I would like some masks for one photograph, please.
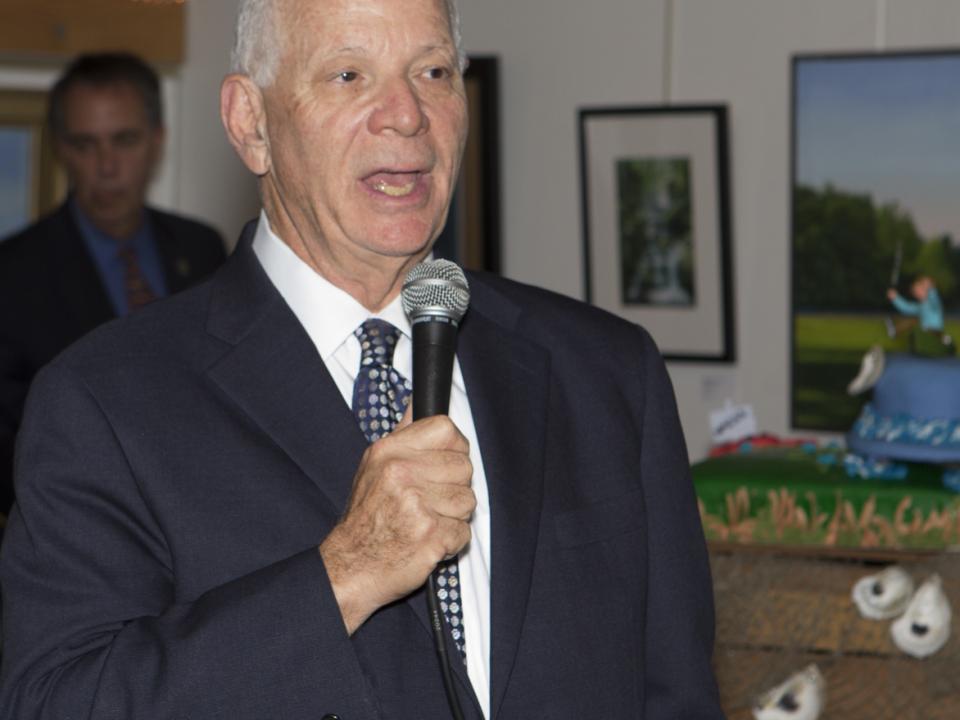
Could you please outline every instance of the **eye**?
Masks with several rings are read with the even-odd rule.
[[[428,79],[435,80],[442,80],[450,77],[452,73],[448,68],[440,66],[432,67],[426,70],[425,74]]]
[[[73,150],[79,152],[86,152],[91,150],[94,146],[93,141],[89,138],[84,137],[68,136],[66,140],[66,145],[70,147]]]
[[[118,134],[114,137],[114,142],[117,147],[128,148],[138,145],[141,139],[141,134],[136,131],[125,131]]]
[[[359,78],[359,73],[355,71],[346,70],[338,72],[336,78],[338,82],[345,83],[349,83],[353,82]]]

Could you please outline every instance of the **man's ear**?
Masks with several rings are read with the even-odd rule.
[[[248,169],[259,177],[270,171],[270,158],[269,145],[266,135],[266,118],[263,95],[260,89],[249,77],[239,74],[231,74],[226,77],[221,85],[220,100],[221,119],[229,140]]]

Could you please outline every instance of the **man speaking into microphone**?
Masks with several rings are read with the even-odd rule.
[[[445,221],[467,131],[459,24],[453,0],[241,0],[233,72],[221,85],[221,113],[229,140],[260,184],[263,210],[225,266],[209,282],[92,333],[57,359],[34,381],[15,459],[17,499],[2,549],[3,643],[0,716],[14,718],[175,718],[397,720],[580,718],[712,720],[722,718],[710,665],[713,619],[707,559],[670,382],[653,342],[642,329],[581,303],[496,277],[469,273],[469,307],[457,326],[447,414],[412,419],[408,406],[413,375],[412,327],[400,301],[404,279],[426,258]]]

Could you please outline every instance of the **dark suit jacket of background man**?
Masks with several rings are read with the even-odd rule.
[[[450,720],[421,591],[376,613],[349,637],[316,548],[343,512],[366,440],[306,332],[259,266],[248,236],[211,281],[93,332],[40,373],[32,388],[20,440],[18,503],[11,516],[0,562],[4,601],[4,662],[0,679],[0,717],[200,718],[318,720],[330,712],[345,720]],[[484,459],[491,509],[491,705],[493,717],[508,720],[568,718],[703,720],[722,718],[710,666],[713,614],[708,562],[670,383],[651,338],[637,326],[575,301],[499,278],[471,273],[472,301],[459,333],[458,353]],[[466,718],[478,719],[479,709],[462,665],[453,663]]]
[[[12,500],[11,483],[13,445],[27,389],[37,371],[70,344],[95,327],[115,317],[115,311],[68,207],[65,203],[58,209],[9,239],[0,242],[0,512],[6,513]],[[224,246],[221,236],[209,226],[149,208],[149,215],[169,294],[178,292],[208,276],[224,260]]]

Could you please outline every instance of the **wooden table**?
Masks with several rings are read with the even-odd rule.
[[[722,702],[730,720],[752,720],[751,705],[756,697],[812,662],[817,664],[826,681],[827,701],[820,720],[960,720],[960,553],[931,553],[747,546],[714,543],[710,547],[717,617],[717,640],[714,661]],[[935,571],[940,574],[953,609],[952,635],[946,646],[933,656],[919,661],[897,650],[888,632],[892,621],[863,620],[849,597],[855,581],[895,562],[910,572],[917,586]]]

